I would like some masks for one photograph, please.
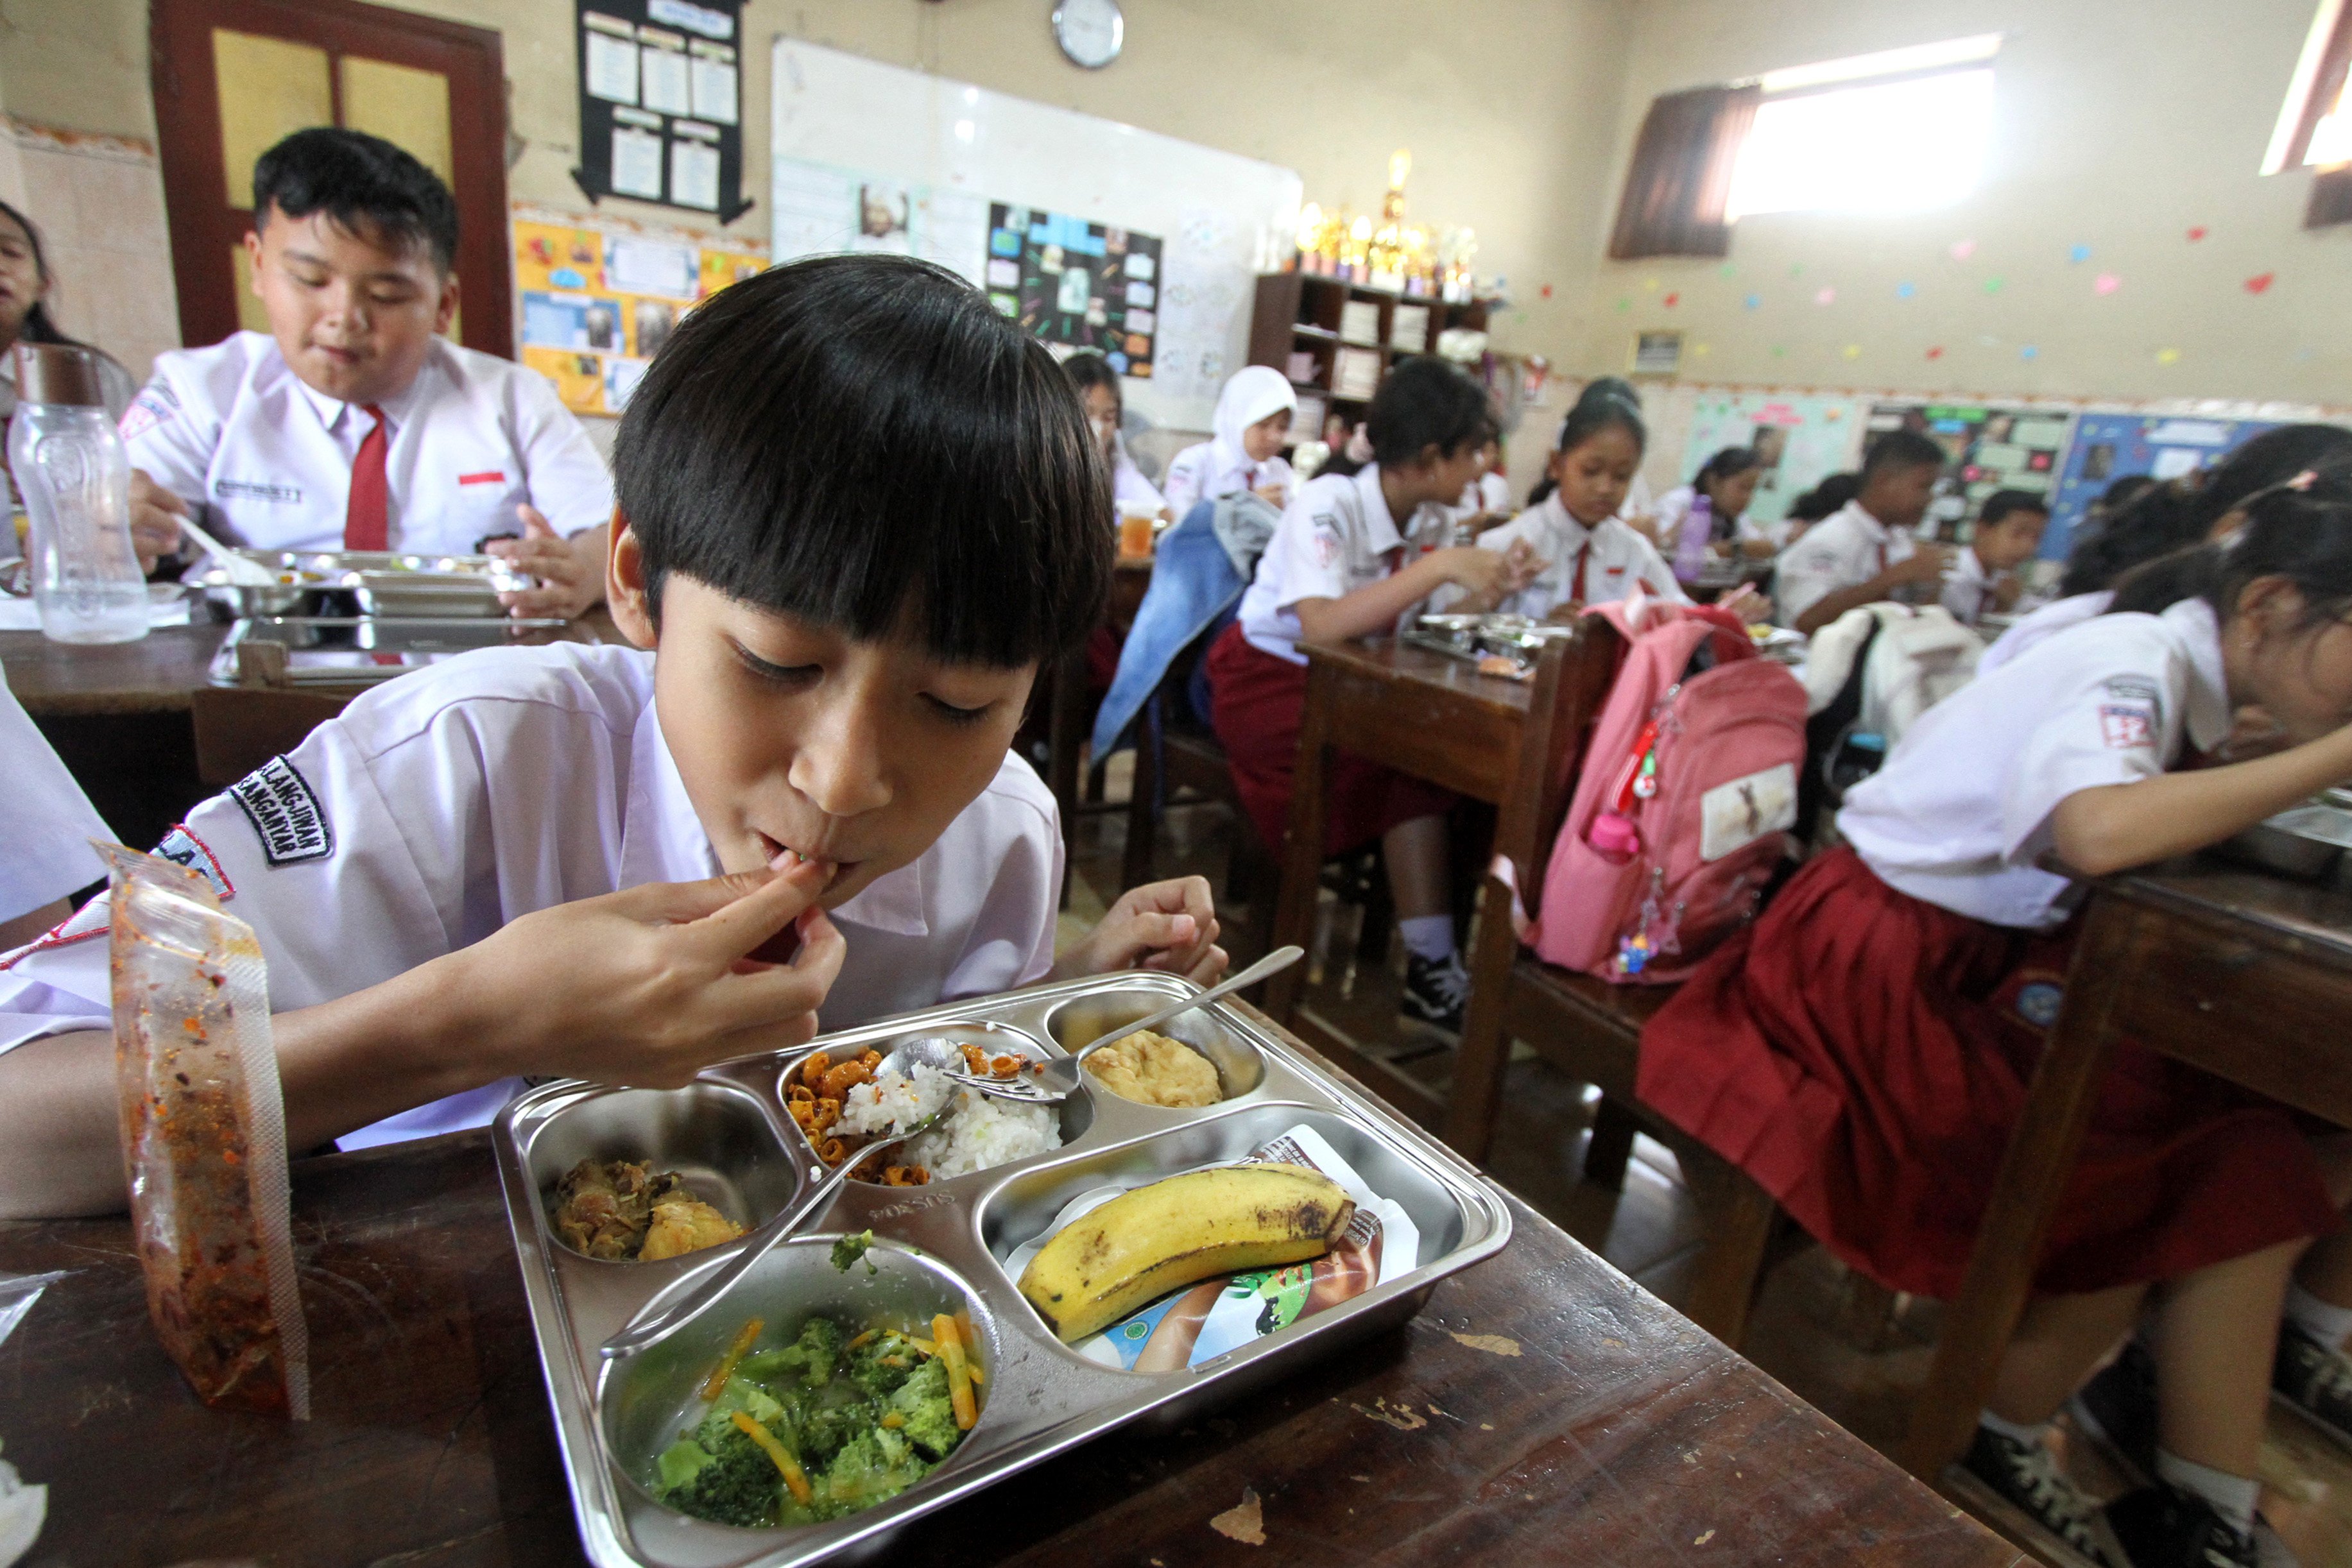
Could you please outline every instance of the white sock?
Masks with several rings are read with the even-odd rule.
[[[2158,1475],[2162,1481],[2180,1490],[2195,1494],[2209,1502],[2220,1515],[2242,1533],[2252,1533],[2260,1493],[2258,1479],[2241,1477],[2185,1460],[2160,1448],[2158,1456]]]
[[[2284,1317],[2328,1349],[2339,1349],[2352,1334],[2352,1308],[2337,1306],[2311,1294],[2297,1282],[2290,1281],[2284,1306]]]
[[[2036,1447],[2043,1445],[2049,1429],[2047,1423],[2029,1426],[2008,1421],[1988,1408],[1979,1411],[1979,1425],[2021,1444]]]
[[[1399,919],[1398,927],[1409,953],[1425,961],[1441,962],[1454,956],[1456,948],[1453,918],[1450,915],[1439,914]]]

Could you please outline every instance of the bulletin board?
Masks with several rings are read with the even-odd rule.
[[[1868,404],[1859,397],[1801,393],[1718,391],[1700,393],[1693,408],[1679,482],[1686,482],[1717,452],[1726,447],[1751,448],[1763,459],[1763,476],[1745,515],[1760,523],[1784,519],[1795,499],[1832,473],[1856,466]]]
[[[1867,423],[1872,435],[1901,428],[1926,434],[1946,451],[1948,465],[1927,517],[1938,531],[1974,516],[1985,499],[2000,489],[2017,489],[2047,496],[2056,488],[2076,415],[2070,409],[1923,401],[1875,402]]]
[[[755,242],[671,231],[517,205],[511,224],[521,361],[550,378],[565,405],[577,413],[616,415],[682,315],[703,298],[768,267],[765,250]]]
[[[1126,382],[1129,413],[1177,430],[1207,430],[1224,378],[1245,362],[1255,277],[1293,253],[1303,190],[1296,171],[1071,110],[782,37],[774,42],[772,113],[772,243],[776,258],[856,249],[896,249],[937,260],[986,287],[992,205],[1018,206],[1160,240],[1148,376]],[[894,233],[889,213],[903,203],[905,227]]]
[[[2078,417],[2075,434],[2053,497],[2053,511],[2041,554],[2047,559],[2063,559],[2090,507],[2115,480],[2142,475],[2168,480],[2211,466],[2245,440],[2279,426],[2280,422],[2126,413],[2085,413]]]
[[[576,0],[578,25],[580,158],[573,179],[592,202],[615,195],[709,213],[720,223],[731,222],[751,205],[742,196],[740,0]]]
[[[999,203],[992,204],[986,284],[992,305],[1047,343],[1102,352],[1113,370],[1129,376],[1149,379],[1152,374],[1161,246],[1160,237],[1046,212]]]

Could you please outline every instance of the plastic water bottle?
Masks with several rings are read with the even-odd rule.
[[[10,424],[9,465],[29,517],[31,577],[44,635],[68,643],[112,643],[140,639],[148,632],[148,596],[129,527],[129,466],[127,451],[104,404],[99,362],[91,350],[66,345],[20,343],[16,350],[18,405]]]
[[[1704,493],[1695,495],[1677,537],[1674,570],[1678,580],[1694,582],[1703,576],[1706,568],[1713,528],[1711,501]]]

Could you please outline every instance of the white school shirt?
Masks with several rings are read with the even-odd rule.
[[[1164,491],[1169,506],[1180,521],[1201,501],[1211,501],[1272,485],[1279,486],[1286,496],[1295,495],[1298,483],[1295,470],[1280,455],[1260,462],[1220,463],[1217,457],[1217,444],[1210,441],[1183,449],[1171,461],[1165,478]]]
[[[524,914],[643,883],[711,878],[721,869],[660,731],[653,698],[653,655],[629,648],[566,644],[473,653],[371,690],[294,749],[194,810],[157,852],[210,875],[229,911],[256,927],[268,962],[272,1011],[309,1007],[362,989],[481,939]],[[916,862],[881,877],[831,914],[846,940],[846,960],[819,1014],[832,1030],[947,999],[997,992],[1040,979],[1051,967],[1063,856],[1054,799],[1028,764],[1009,754],[992,782]],[[45,1034],[110,1027],[106,900],[101,896],[53,933],[0,959],[0,1051]],[[511,1078],[424,1105],[344,1136],[347,1150],[486,1124],[520,1085]]]
[[[1500,602],[1497,611],[1541,619],[1575,598],[1577,556],[1589,545],[1585,573],[1587,604],[1611,603],[1629,597],[1637,584],[1675,603],[1689,600],[1656,548],[1627,524],[1612,516],[1589,530],[1565,511],[1556,493],[1510,521],[1482,533],[1475,542],[1478,548],[1501,551],[1524,538],[1546,566],[1526,589]],[[1432,597],[1433,607],[1441,611],[1463,598],[1466,591],[1449,583]]]
[[[2105,614],[2047,638],[2025,655],[1975,681],[1928,710],[1906,731],[1882,769],[1849,794],[1837,827],[1874,872],[1897,890],[1972,918],[2019,928],[2053,928],[2071,913],[2073,883],[2034,864],[2053,842],[2051,819],[2060,800],[2084,789],[2136,782],[2163,773],[2190,747],[2211,752],[2227,737],[2231,718],[2216,617],[2204,601],[2189,599],[2156,614]]]
[[[1938,601],[1958,622],[1973,628],[1983,613],[1994,604],[1993,592],[1999,579],[1986,569],[1971,544],[1955,551],[1954,565],[1947,571]]]
[[[1113,469],[1115,503],[1135,503],[1148,506],[1155,516],[1168,506],[1161,492],[1144,476],[1122,444],[1116,452]]]
[[[1812,528],[1781,554],[1778,563],[1775,593],[1784,624],[1793,626],[1805,612],[1831,593],[1867,582],[1895,564],[1912,557],[1916,548],[1908,528],[1892,527],[1873,517],[1856,500]]]
[[[131,464],[163,488],[201,509],[203,524],[228,541],[264,549],[341,549],[353,461],[374,423],[362,407],[320,394],[294,374],[268,334],[242,330],[213,347],[159,354],[153,376],[121,421]],[[436,339],[412,385],[380,404],[391,427],[386,456],[389,548],[420,553],[471,553],[488,538],[522,534],[515,508],[527,501],[566,537],[609,521],[614,502],[610,473],[583,429],[538,371]]]
[[[1421,553],[1443,545],[1452,535],[1449,508],[1427,503],[1417,508],[1402,532],[1399,531],[1381,488],[1379,465],[1370,463],[1352,476],[1321,476],[1299,488],[1276,528],[1237,613],[1245,637],[1254,646],[1294,664],[1307,663],[1295,645],[1303,633],[1294,606],[1309,598],[1337,599],[1381,580]]]
[[[2016,621],[1992,643],[1979,660],[1976,670],[1979,677],[2009,663],[2050,636],[2105,613],[2115,598],[2111,590],[2071,596],[2048,603]]]
[[[0,800],[5,800],[6,830],[0,832],[0,921],[16,918],[86,888],[107,874],[89,840],[111,841],[114,837],[72,776],[5,684],[5,670],[0,670]]]

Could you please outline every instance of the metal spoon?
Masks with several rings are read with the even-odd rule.
[[[177,520],[182,532],[220,563],[231,586],[272,588],[278,584],[277,576],[267,568],[225,545],[183,515]]]
[[[599,1348],[604,1359],[619,1359],[633,1355],[661,1343],[707,1311],[772,1249],[785,1241],[824,1208],[856,1168],[876,1153],[905,1143],[933,1128],[952,1107],[945,1104],[909,1128],[868,1144],[852,1153],[795,1205],[750,1235],[748,1244],[687,1292],[653,1313],[624,1327]]]
[[[1155,1030],[1177,1017],[1249,987],[1291,966],[1305,955],[1301,946],[1282,947],[1219,985],[1105,1034],[1071,1055],[1044,1061],[1012,1081],[974,1074],[964,1069],[960,1045],[945,1039],[912,1039],[895,1048],[891,1056],[938,1067],[946,1076],[997,1098],[1045,1104],[1065,1102],[1082,1082],[1082,1063],[1094,1051],[1146,1030]]]

